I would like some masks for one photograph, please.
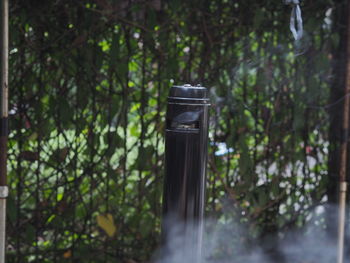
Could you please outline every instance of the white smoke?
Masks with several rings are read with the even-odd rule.
[[[203,239],[201,245],[195,242],[198,232],[201,227],[192,222],[185,227],[182,223],[171,222],[171,220],[167,219],[168,235],[166,243],[156,254],[153,262],[160,263],[229,263],[327,263],[333,263],[337,260],[336,256],[337,246],[336,240],[330,238],[326,231],[324,222],[325,210],[318,207],[310,215],[310,219],[305,226],[296,229],[277,232],[277,234],[266,235],[262,238],[254,239],[249,231],[249,223],[240,223],[233,219],[232,216],[224,215],[217,219],[206,219],[203,229]],[[198,245],[201,247],[201,257],[197,258]],[[347,258],[345,253],[345,262],[349,262]],[[349,240],[349,234],[344,240]],[[337,209],[332,209],[335,213]]]

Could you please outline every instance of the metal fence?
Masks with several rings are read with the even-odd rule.
[[[10,89],[9,180],[10,195],[8,201],[8,262],[129,262],[148,260],[157,247],[160,228],[164,149],[164,117],[167,93],[171,84],[200,83],[210,89],[211,98],[209,163],[207,179],[207,212],[212,218],[232,217],[249,228],[248,237],[258,240],[268,233],[274,233],[290,227],[304,225],[315,206],[325,201],[329,139],[328,130],[332,116],[326,112],[339,104],[329,101],[330,85],[333,74],[331,70],[332,47],[337,47],[340,33],[332,27],[335,11],[340,5],[323,1],[305,4],[304,37],[296,44],[289,33],[289,7],[274,1],[125,1],[61,1],[10,1]]]

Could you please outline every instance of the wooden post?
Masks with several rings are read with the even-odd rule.
[[[1,87],[0,96],[1,100],[0,117],[0,263],[5,263],[6,225],[6,199],[8,195],[7,180],[7,153],[8,119],[8,42],[9,44],[8,35],[8,17],[9,11],[8,4],[8,0],[2,0],[1,5]]]
[[[343,263],[344,251],[344,239],[346,204],[347,180],[346,176],[347,172],[347,158],[348,154],[347,152],[349,137],[349,121],[350,99],[350,18],[348,15],[347,21],[346,54],[346,64],[344,96],[343,118],[343,122],[342,126],[343,130],[343,139],[341,144],[340,155],[340,162],[339,185],[339,203],[338,228],[338,240],[337,263]],[[350,14],[350,0],[348,0],[348,14]]]

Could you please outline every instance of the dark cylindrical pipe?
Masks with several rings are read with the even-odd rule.
[[[184,255],[183,262],[197,262],[200,260],[204,209],[207,154],[208,136],[208,113],[209,101],[206,87],[199,86],[193,86],[186,84],[182,86],[173,86],[170,90],[168,99],[166,119],[165,154],[166,171],[164,181],[163,206],[163,220],[162,231],[163,241],[168,250],[177,249],[176,253],[183,253],[176,248],[169,248],[172,244],[172,239],[183,239],[182,245],[191,252]]]

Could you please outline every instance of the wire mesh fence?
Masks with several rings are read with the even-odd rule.
[[[340,37],[336,15],[343,2],[321,1],[303,6],[305,36],[298,43],[294,42],[288,28],[290,10],[288,6],[270,1],[133,1],[77,1],[60,0],[55,2],[45,1],[10,1],[10,123],[9,146],[8,262],[128,262],[148,260],[157,247],[160,228],[163,169],[165,106],[169,87],[173,84],[200,83],[209,88],[211,96],[210,133],[207,185],[207,211],[213,218],[232,217],[249,227],[249,236],[254,239],[292,227],[305,225],[315,206],[327,200],[329,137],[330,122],[340,120],[332,111],[342,103],[343,94],[330,96],[332,80],[337,77],[332,70],[333,50],[339,46]]]

